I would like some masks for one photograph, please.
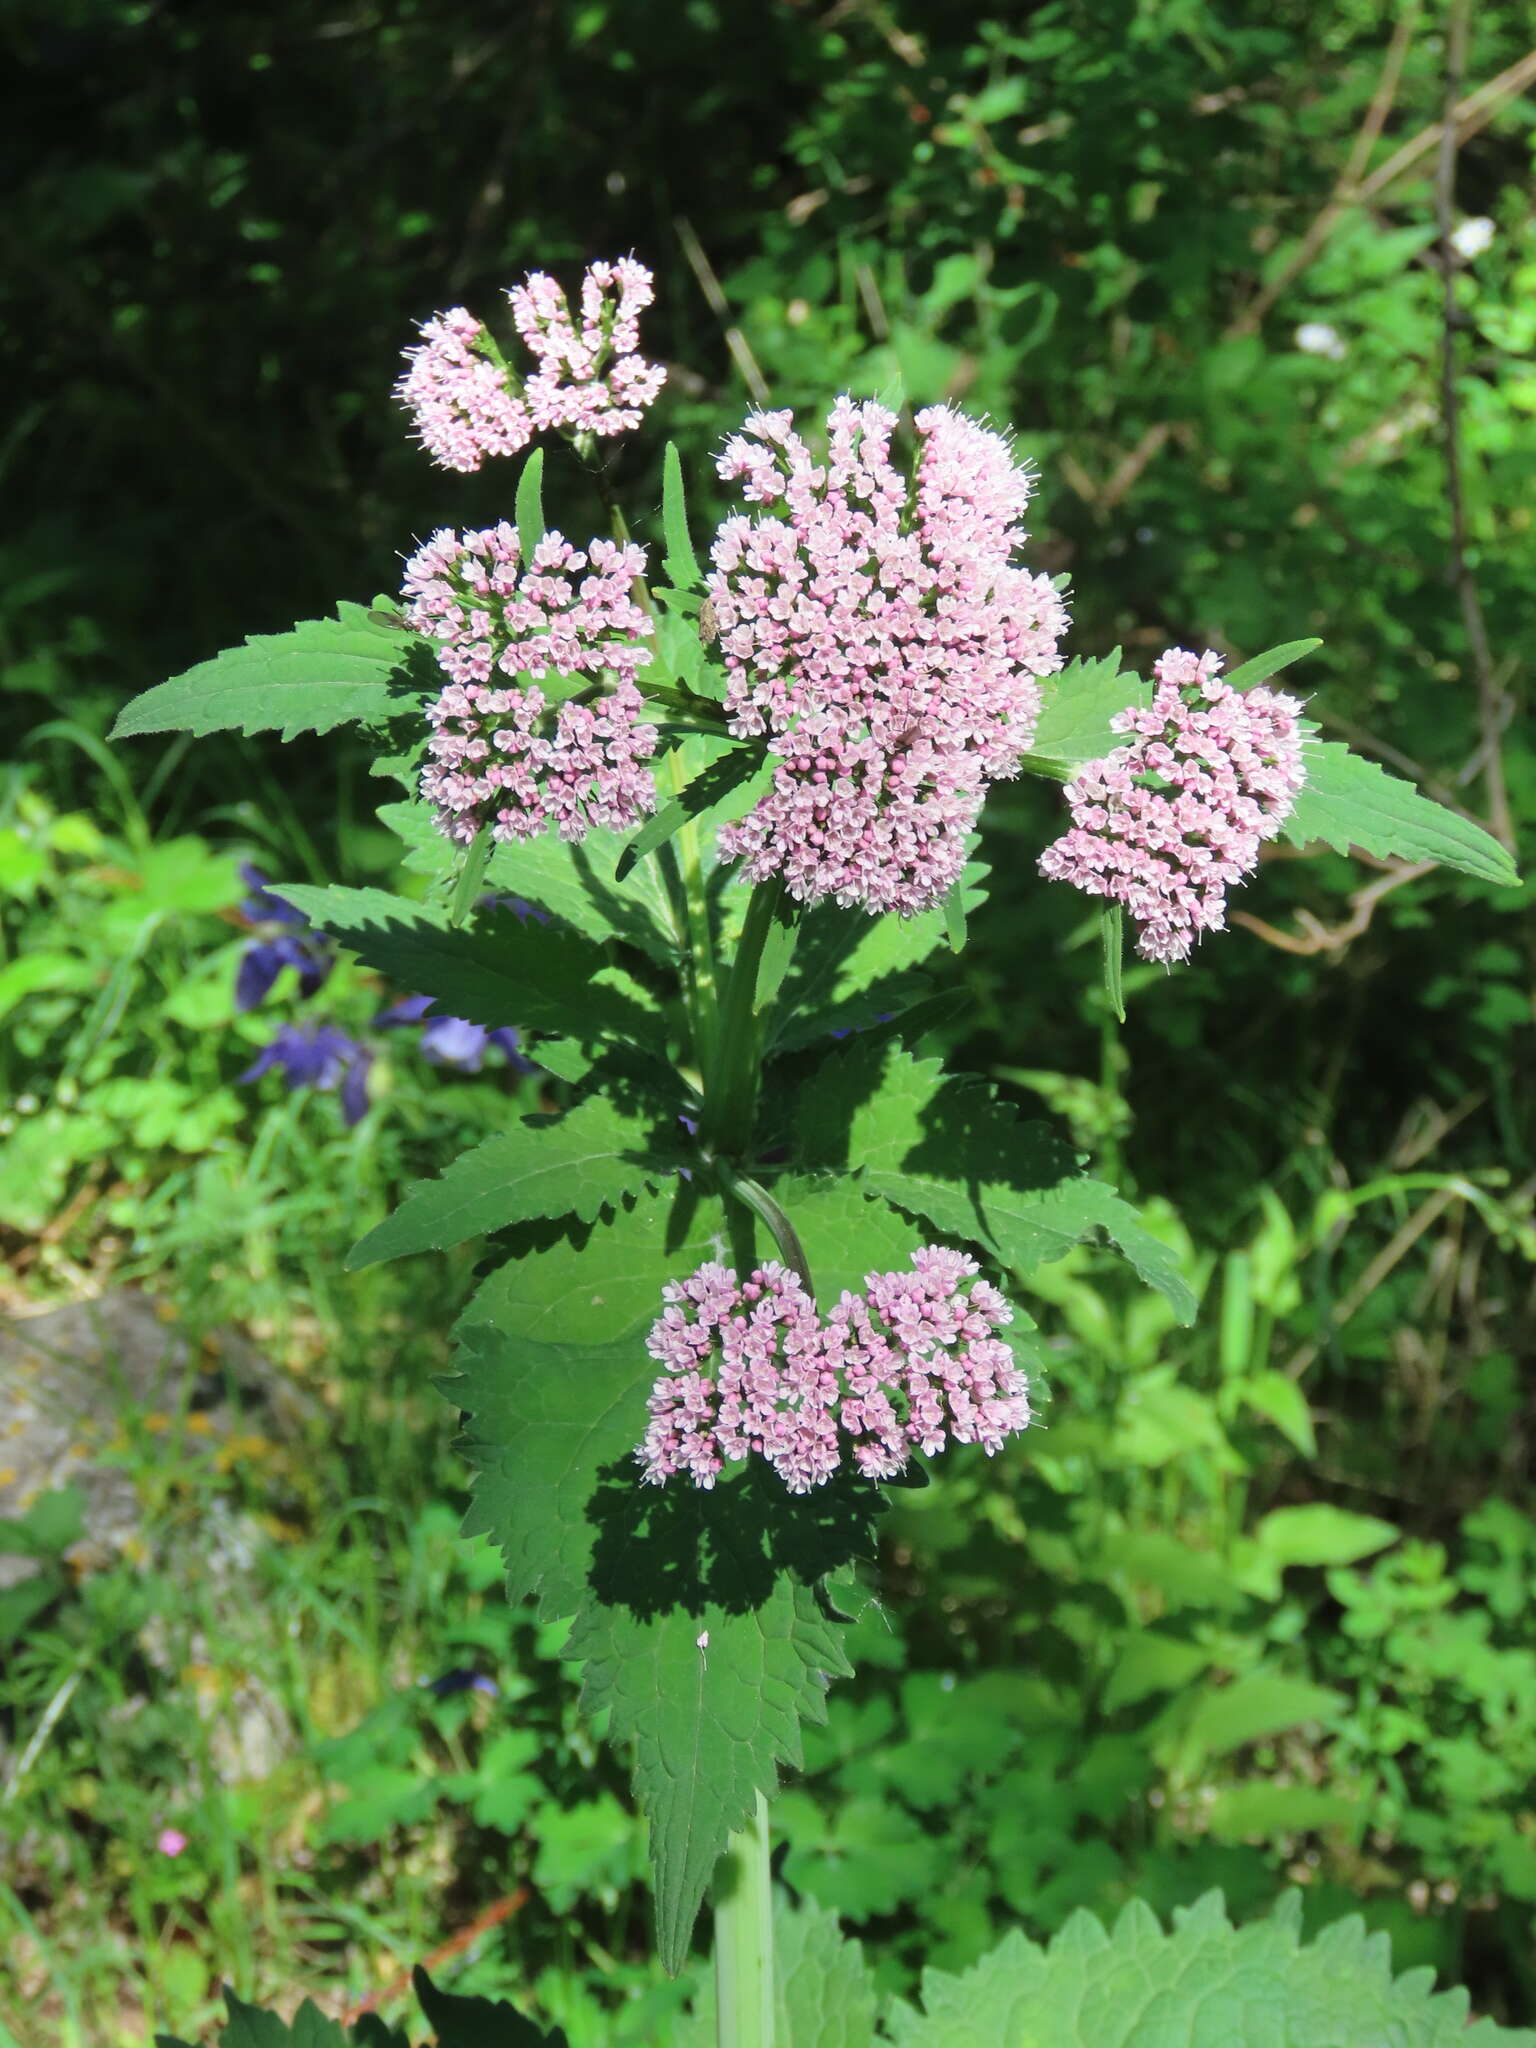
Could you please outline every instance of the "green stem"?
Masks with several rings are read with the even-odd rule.
[[[774,1989],[768,1813],[766,1797],[759,1791],[754,1815],[740,1832],[732,1836],[717,1868],[714,1891],[717,2048],[774,2048]]]
[[[781,886],[776,882],[753,888],[739,942],[720,1005],[718,1037],[713,1056],[705,1068],[705,1110],[700,1133],[702,1148],[708,1152],[739,1158],[749,1149],[755,1115],[761,1063],[760,1031],[755,1007],[759,967],[781,900]]]

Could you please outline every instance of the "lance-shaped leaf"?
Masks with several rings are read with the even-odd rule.
[[[670,584],[679,592],[691,591],[700,583],[702,578],[689,533],[681,459],[675,444],[667,442],[663,457],[663,530],[665,542],[664,570]]]
[[[1284,826],[1285,837],[1301,848],[1319,841],[1343,853],[1355,848],[1372,855],[1443,864],[1494,884],[1510,886],[1520,880],[1514,860],[1498,840],[1471,821],[1423,796],[1413,786],[1339,743],[1320,741],[1309,727],[1304,753],[1306,781]]]
[[[351,1270],[419,1251],[444,1248],[533,1217],[573,1215],[588,1222],[607,1204],[675,1170],[683,1155],[674,1145],[671,1158],[661,1156],[654,1118],[623,1112],[609,1097],[597,1094],[561,1117],[525,1116],[517,1129],[490,1137],[455,1160],[436,1180],[416,1184],[393,1214],[364,1237],[347,1256]]]
[[[695,1912],[718,1854],[784,1765],[799,1760],[799,1723],[822,1717],[827,1679],[846,1671],[835,1619],[815,1589],[825,1575],[868,1553],[875,1490],[850,1477],[797,1501],[766,1468],[735,1472],[709,1493],[678,1482],[659,1488],[641,1484],[634,1452],[647,1424],[646,1398],[658,1371],[644,1346],[666,1282],[725,1250],[723,1211],[685,1185],[673,1195],[625,1200],[608,1222],[545,1239],[484,1285],[461,1321],[460,1376],[443,1389],[467,1413],[465,1446],[478,1474],[467,1528],[490,1534],[505,1552],[513,1596],[536,1594],[546,1615],[575,1617],[568,1651],[585,1662],[583,1702],[590,1711],[608,1710],[610,1736],[634,1747],[636,1793],[650,1820],[661,1956],[674,1971],[685,1957]]]
[[[711,830],[742,816],[755,805],[771,781],[773,769],[756,747],[734,746],[710,762],[636,832],[617,862],[616,879],[623,884],[635,864],[667,843],[691,820],[707,825]]]
[[[443,914],[379,890],[282,884],[277,891],[330,936],[402,986],[433,996],[439,1014],[457,1016],[494,1030],[510,1024],[589,1040],[613,1034],[643,1044],[656,1040],[660,1023],[606,959],[601,948],[576,934],[521,920],[508,910],[482,911],[471,928],[452,928]]]
[[[181,730],[200,735],[231,728],[249,733],[277,729],[284,741],[304,732],[324,733],[347,721],[379,722],[418,708],[421,696],[404,681],[402,672],[419,637],[402,627],[387,626],[360,604],[342,602],[336,618],[304,622],[281,634],[256,636],[137,696],[118,714],[111,738]]]
[[[826,1064],[805,1090],[798,1121],[802,1150],[813,1165],[862,1168],[861,1185],[946,1234],[971,1240],[1022,1275],[1065,1255],[1073,1246],[1102,1232],[1147,1283],[1165,1295],[1181,1322],[1192,1322],[1197,1305],[1172,1252],[1147,1230],[1136,1210],[1109,1186],[1082,1173],[1075,1154],[1049,1126],[1025,1122],[987,1083],[947,1076],[939,1059],[918,1059],[894,1043],[863,1042]]]
[[[1152,686],[1133,673],[1121,672],[1119,648],[1106,657],[1087,659],[1076,658],[1045,684],[1046,698],[1024,767],[1067,780],[1077,767],[1126,743],[1125,736],[1113,730],[1110,721],[1116,714],[1131,707],[1143,708],[1151,703]]]
[[[1395,2048],[1536,2048],[1536,2031],[1503,2028],[1488,2019],[1469,2026],[1466,1992],[1434,1993],[1432,1971],[1420,1968],[1394,1979],[1387,1935],[1368,1934],[1358,1916],[1336,1922],[1303,1947],[1299,1893],[1288,1894],[1272,1916],[1237,1930],[1227,1919],[1219,1893],[1209,1893],[1190,1909],[1175,1912],[1170,1932],[1139,1901],[1127,1906],[1108,1931],[1088,1913],[1075,1913],[1044,1948],[1014,1931],[973,1969],[959,1975],[929,1968],[923,1975],[921,2012],[900,2002],[886,2020],[895,2048],[976,2048],[1150,2048],[1150,2044],[1274,2044],[1277,2048],[1353,2048],[1388,2042]]]

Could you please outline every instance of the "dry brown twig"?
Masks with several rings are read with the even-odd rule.
[[[1435,186],[1442,278],[1441,425],[1451,529],[1450,580],[1458,595],[1477,694],[1482,766],[1491,833],[1511,852],[1516,843],[1504,775],[1501,741],[1506,718],[1505,703],[1496,676],[1479,592],[1468,554],[1469,534],[1462,474],[1456,335],[1460,323],[1456,303],[1457,256],[1453,241],[1458,137],[1455,117],[1469,34],[1470,0],[1450,0],[1447,19],[1445,67],[1446,112],[1442,122]]]
[[[1341,924],[1328,926],[1304,908],[1296,913],[1298,930],[1286,932],[1244,911],[1233,911],[1231,920],[1278,949],[1297,956],[1308,957],[1323,953],[1340,952],[1368,931],[1378,904],[1395,890],[1432,872],[1437,862],[1409,863],[1393,862],[1375,880],[1350,895],[1350,914]]]

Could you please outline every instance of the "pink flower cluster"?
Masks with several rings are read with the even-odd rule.
[[[665,382],[665,368],[648,363],[638,353],[638,316],[654,299],[652,272],[631,258],[590,264],[582,280],[580,327],[574,323],[563,288],[545,273],[533,273],[508,293],[514,324],[527,349],[539,360],[539,370],[526,386],[524,396],[535,428],[586,431],[606,438],[634,428]]]
[[[824,1323],[798,1277],[777,1262],[758,1268],[740,1285],[733,1270],[711,1262],[664,1290],[665,1309],[649,1335],[647,1349],[664,1369],[649,1397],[650,1426],[636,1453],[646,1480],[659,1485],[680,1472],[707,1490],[727,1461],[762,1455],[794,1494],[827,1482],[841,1462],[841,1440],[847,1439],[853,1462],[866,1477],[891,1478],[903,1469],[915,1449],[932,1456],[952,1440],[983,1445],[990,1455],[1031,1421],[1027,1382],[997,1331],[1011,1320],[1012,1309],[964,1254],[934,1245],[912,1253],[912,1273],[870,1273],[863,1294],[845,1292]]]
[[[532,439],[534,428],[527,405],[509,386],[508,376],[482,323],[464,308],[453,308],[421,324],[422,344],[406,352],[407,370],[395,387],[396,398],[413,416],[418,437],[436,464],[466,473],[478,470],[486,456],[513,456]]]
[[[1277,836],[1304,782],[1299,701],[1261,687],[1240,693],[1218,679],[1219,656],[1171,649],[1155,663],[1156,688],[1150,708],[1125,710],[1111,721],[1114,731],[1135,735],[1128,744],[1086,765],[1065,789],[1074,824],[1039,859],[1040,873],[1124,906],[1138,927],[1137,950],[1143,958],[1164,963],[1185,960],[1199,934],[1224,928],[1226,889],[1255,871],[1261,842]]]
[[[486,457],[515,454],[541,430],[562,429],[612,436],[635,426],[664,383],[665,370],[638,355],[638,315],[655,297],[651,273],[632,258],[590,264],[582,280],[580,327],[574,323],[562,288],[543,272],[532,273],[507,293],[515,327],[540,367],[525,384],[512,373],[483,323],[463,308],[452,309],[421,324],[422,343],[406,352],[407,369],[396,386],[396,397],[413,416],[418,436],[438,465],[465,472],[477,471]]]
[[[655,730],[639,718],[644,703],[633,679],[653,625],[631,596],[632,581],[644,571],[644,549],[597,538],[582,553],[554,531],[543,536],[526,566],[520,568],[517,530],[505,523],[481,532],[440,531],[406,564],[406,621],[435,644],[436,659],[451,682],[426,713],[433,728],[421,787],[447,837],[467,845],[488,819],[497,841],[527,838],[552,824],[566,840],[580,840],[594,825],[627,830],[656,807],[655,781],[644,764],[656,750]],[[538,688],[550,678],[575,679],[561,687]]]
[[[890,459],[893,413],[843,396],[828,416],[828,460],[816,464],[787,411],[754,413],[721,453],[718,470],[768,513],[727,518],[714,541],[709,589],[728,675],[727,712],[737,736],[767,735],[776,766],[772,786],[748,817],[721,830],[720,847],[754,882],[781,875],[795,900],[912,913],[936,904],[957,880],[989,782],[1016,773],[1039,719],[1041,678],[1058,670],[1066,609],[1049,581],[1012,565],[1032,481],[1001,436],[946,406],[917,414],[920,457],[911,485]]]

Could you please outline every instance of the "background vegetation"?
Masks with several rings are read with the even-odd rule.
[[[549,1097],[542,1077],[431,1066],[412,1032],[374,1033],[373,1107],[349,1130],[334,1095],[236,1079],[284,1018],[326,1019],[363,1038],[391,995],[356,968],[236,1014],[243,857],[287,878],[370,879],[394,859],[356,743],[102,745],[124,699],[224,645],[389,587],[413,535],[505,512],[494,467],[467,486],[428,467],[386,397],[414,320],[457,300],[489,313],[516,274],[633,248],[659,277],[646,350],[671,366],[667,398],[621,458],[628,500],[654,498],[664,431],[701,463],[751,400],[816,408],[838,389],[991,411],[1040,466],[1033,561],[1074,575],[1075,652],[1326,639],[1300,680],[1326,726],[1504,832],[1536,811],[1536,751],[1520,719],[1536,549],[1536,251],[1526,10],[1481,6],[1458,83],[1442,8],[1332,0],[954,6],[953,0],[584,0],[478,12],[427,0],[326,11],[68,0],[16,9],[0,363],[13,402],[0,445],[8,517],[0,553],[1,1219],[12,1310],[138,1286],[191,1340],[176,1396],[94,1417],[89,1455],[132,1481],[139,1521],[121,1544],[82,1549],[71,1497],[47,1496],[0,1535],[44,1568],[0,1599],[0,2019],[21,2043],[118,2043],[206,2025],[220,1975],[249,1997],[303,1982],[337,2012],[376,1992],[398,2011],[405,1964],[452,1941],[438,1982],[511,1994],[585,2044],[660,2041],[681,1993],[655,1976],[622,1769],[574,1727],[559,1638],[505,1607],[494,1558],[461,1540],[452,1414],[430,1386],[469,1267],[439,1260],[341,1278],[344,1246],[483,1120]],[[1271,859],[1234,930],[1177,973],[1138,969],[1123,1030],[1105,1014],[1081,901],[1032,878],[1054,799],[1030,786],[988,809],[994,897],[957,969],[973,997],[955,1040],[1153,1198],[1205,1305],[1189,1334],[1084,1253],[1043,1274],[1056,1375],[1047,1428],[993,1463],[961,1457],[889,1516],[850,1685],[778,1812],[787,1883],[848,1916],[891,1985],[1138,1890],[1161,1910],[1219,1883],[1242,1914],[1299,1881],[1317,1921],[1352,1904],[1506,2020],[1536,2020],[1536,1532],[1529,1474],[1533,1284],[1532,925],[1525,898],[1440,875]],[[210,1425],[216,1333],[238,1328],[281,1370],[297,1420]],[[597,530],[579,474],[545,486],[569,531]]]

